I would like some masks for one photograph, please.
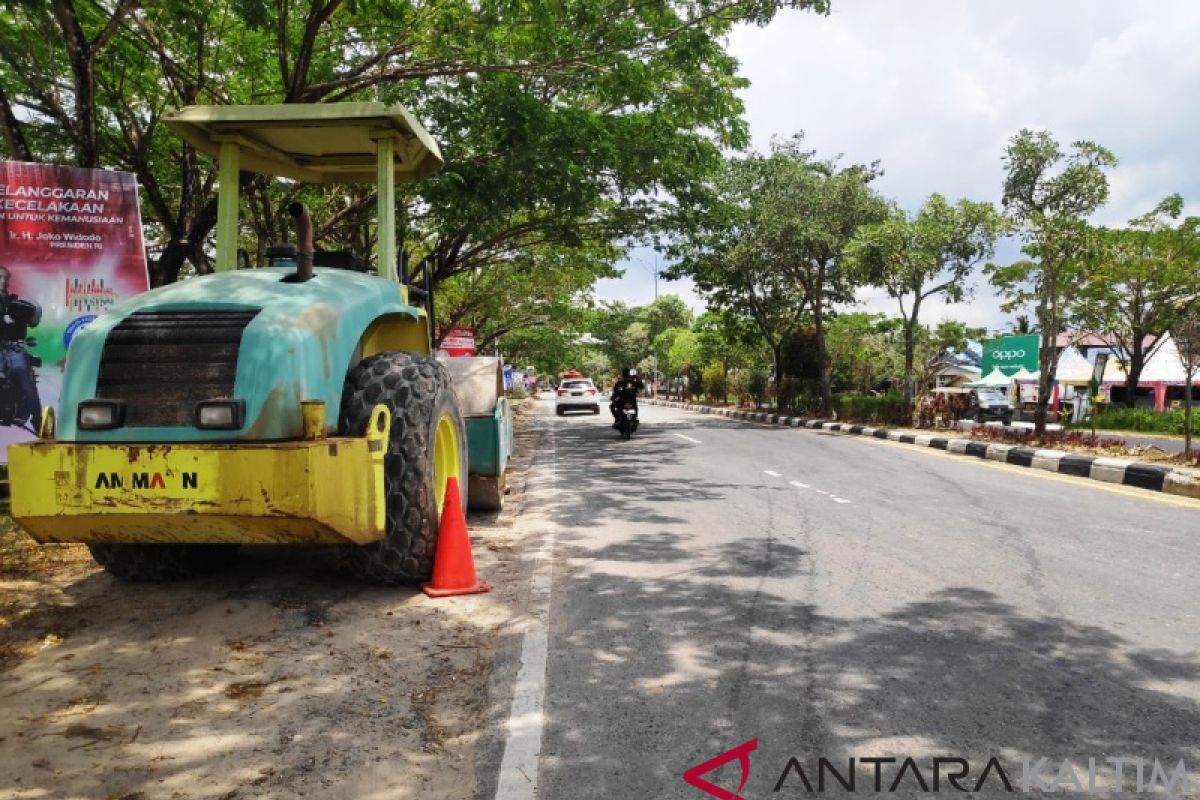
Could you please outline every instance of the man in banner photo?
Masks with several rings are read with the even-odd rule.
[[[127,173],[0,160],[0,463],[7,463],[7,445],[34,438],[43,406],[57,406],[67,349],[74,333],[118,302],[149,289],[135,176]]]
[[[0,426],[20,426],[34,433],[41,415],[41,402],[37,391],[34,367],[41,366],[41,361],[28,350],[35,340],[28,337],[28,330],[40,322],[41,310],[38,305],[8,292],[11,279],[11,271],[0,264]]]

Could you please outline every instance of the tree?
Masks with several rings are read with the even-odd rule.
[[[719,363],[726,374],[732,369],[745,367],[750,365],[761,366],[764,362],[762,351],[753,322],[745,317],[726,310],[710,310],[701,315],[691,327],[698,337],[702,362],[706,364]]]
[[[1096,235],[1085,219],[1108,200],[1108,183],[1104,170],[1117,164],[1115,156],[1103,147],[1088,141],[1074,142],[1071,154],[1065,153],[1049,133],[1023,130],[1011,139],[1003,160],[1006,173],[1002,201],[1008,216],[1025,242],[1022,250],[1030,259],[1003,266],[987,266],[993,284],[1007,295],[1006,311],[1034,302],[1040,331],[1039,366],[1039,388],[1035,419],[1035,435],[1044,435],[1051,383],[1058,361],[1056,338],[1070,317],[1071,303],[1086,273],[1089,255],[1094,251]]]
[[[852,275],[844,268],[845,249],[859,227],[886,218],[887,204],[868,186],[880,173],[877,165],[840,167],[835,160],[819,161],[811,151],[802,150],[802,134],[787,140],[773,142],[770,155],[730,160],[723,175],[708,184],[708,193],[698,213],[680,204],[681,229],[685,232],[669,250],[679,261],[666,272],[672,276],[689,274],[714,305],[752,318],[773,355],[775,388],[782,387],[788,370],[782,357],[784,345],[809,320],[813,326],[821,371],[822,407],[827,414],[831,406],[831,370],[825,343],[825,323],[832,305],[853,300]]]
[[[597,347],[617,370],[638,365],[652,352],[652,343],[649,338],[649,328],[642,319],[642,308],[629,306],[620,302],[602,303],[586,315],[587,330],[599,343]]]
[[[641,313],[642,320],[647,324],[649,338],[653,340],[666,329],[674,327],[690,328],[693,321],[693,315],[691,311],[676,294],[668,294],[660,297],[644,308]]]
[[[679,328],[668,330],[673,333],[668,353],[667,367],[671,375],[687,379],[685,394],[698,394],[702,391],[701,380],[701,370],[703,366],[697,337],[691,330]]]
[[[827,329],[827,346],[833,368],[834,383],[863,394],[873,391],[886,381],[898,381],[905,373],[904,348],[896,346],[900,339],[901,321],[881,314],[855,312],[839,314],[831,320]]]
[[[72,0],[26,1],[14,3],[16,13],[6,14],[0,26],[0,58],[5,78],[19,79],[0,93],[5,125],[5,139],[13,155],[30,161],[35,159],[35,147],[58,150],[64,140],[71,143],[76,166],[92,168],[102,165],[100,119],[102,115],[97,90],[97,74],[102,59],[137,4],[136,0],[122,0],[77,4]],[[11,81],[0,78],[0,86]],[[26,112],[18,116],[15,108]]]
[[[987,332],[982,328],[973,328],[962,322],[954,320],[943,320],[933,329],[922,325],[918,330],[916,338],[916,355],[914,366],[917,385],[924,387],[931,383],[934,375],[945,363],[947,355],[960,352],[966,348],[969,341],[981,339]]]
[[[967,282],[975,267],[993,255],[996,239],[1006,230],[1007,222],[990,204],[961,200],[953,206],[938,194],[932,194],[915,216],[898,209],[885,222],[861,227],[848,248],[852,259],[863,281],[885,288],[898,302],[903,323],[904,347],[904,402],[911,402],[914,389],[913,361],[920,310],[926,300],[941,294],[947,303],[962,301],[969,293]]]
[[[1200,372],[1200,305],[1192,305],[1188,310],[1182,311],[1172,327],[1172,333],[1185,373],[1185,420],[1184,424],[1185,444],[1184,455],[1187,459],[1191,453],[1193,394],[1193,385],[1197,376]]]
[[[1018,335],[1030,334],[1032,331],[1028,315],[1022,314],[1016,316],[1014,321],[1009,326],[1009,332]]]
[[[662,273],[669,278],[691,276],[711,307],[731,316],[748,320],[772,354],[777,384],[785,375],[781,351],[787,338],[804,324],[805,297],[797,284],[781,273],[776,254],[770,250],[763,234],[766,214],[760,203],[771,176],[770,160],[754,154],[746,158],[728,160],[720,174],[707,183],[703,192],[678,203],[673,226],[678,232],[667,251],[676,261]]]
[[[52,1],[21,0],[0,22],[0,120],[4,122],[3,153],[18,157],[132,169],[146,193],[149,226],[161,255],[152,266],[155,283],[175,281],[186,260],[204,272],[217,211],[212,164],[181,145],[160,123],[165,112],[188,103],[281,103],[375,100],[406,103],[442,143],[448,164],[442,174],[401,198],[402,242],[435,283],[511,260],[518,253],[545,246],[568,248],[643,234],[659,212],[658,196],[686,196],[721,163],[721,149],[746,144],[736,64],[723,45],[735,23],[767,24],[781,6],[774,0],[706,0],[597,4],[589,0],[523,4],[461,3],[432,0],[218,0],[203,4],[164,0],[143,8],[136,0]],[[360,190],[334,186],[308,192],[335,220],[316,219],[323,246],[369,256],[373,198]],[[295,188],[242,175],[239,181],[253,213],[246,216],[242,243],[251,252],[281,232],[279,207]],[[823,0],[800,0],[790,6],[824,13]]]
[[[597,244],[590,247],[567,250],[544,247],[517,254],[512,260],[497,264],[490,269],[459,274],[444,282],[436,294],[436,322],[435,347],[450,328],[462,325],[475,330],[477,350],[488,350],[494,342],[510,333],[531,325],[548,326],[567,341],[578,336],[585,323],[585,310],[592,286],[597,278],[615,276],[613,248]]]
[[[852,302],[856,276],[846,263],[847,248],[861,226],[882,222],[888,215],[887,203],[869,186],[882,173],[878,164],[839,166],[837,160],[818,160],[813,152],[802,149],[803,134],[773,144],[758,205],[759,220],[757,250],[769,255],[781,278],[802,298],[801,306],[812,317],[820,374],[821,413],[828,415],[832,409],[832,372],[826,344],[825,328],[830,311],[837,304]],[[776,382],[779,386],[782,374],[776,373]]]
[[[1127,229],[1101,231],[1088,275],[1080,293],[1081,299],[1077,314],[1081,327],[1105,334],[1117,346],[1115,356],[1126,374],[1126,402],[1132,409],[1136,399],[1136,390],[1145,362],[1191,303],[1200,300],[1200,216],[1179,220],[1183,207],[1183,198],[1176,194],[1166,198],[1152,211],[1131,221]]]

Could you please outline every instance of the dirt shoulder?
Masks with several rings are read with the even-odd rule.
[[[365,588],[331,571],[317,553],[292,548],[246,547],[235,568],[207,579],[161,585],[121,585],[94,566],[83,546],[37,547],[0,517],[0,798],[179,798],[183,800],[284,797],[355,798],[469,798],[476,784],[473,751],[483,719],[497,633],[521,613],[525,582],[513,525],[519,514],[534,443],[522,417],[518,417],[518,447],[509,475],[510,492],[504,512],[469,518],[478,570],[495,588],[489,594],[435,601],[412,589]]]

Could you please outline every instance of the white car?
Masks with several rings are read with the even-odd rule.
[[[589,410],[594,414],[600,414],[600,393],[591,380],[584,378],[570,378],[562,380],[556,391],[556,413],[561,416],[568,411]]]

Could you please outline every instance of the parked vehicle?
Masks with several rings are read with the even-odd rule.
[[[978,422],[995,421],[1003,421],[1006,425],[1012,421],[1014,411],[1005,394],[997,389],[987,388],[939,387],[931,391],[930,396],[935,397],[939,395],[961,398],[956,411],[964,417]]]
[[[1008,424],[1012,421],[1014,411],[1005,394],[999,390],[987,388],[969,389],[969,412],[974,421],[979,422],[994,421],[998,420]]]
[[[106,571],[127,580],[163,580],[205,572],[226,562],[240,544],[329,544],[333,558],[360,580],[384,584],[422,582],[431,576],[445,494],[456,483],[464,505],[495,508],[502,499],[504,470],[513,440],[500,360],[461,358],[445,364],[432,355],[429,270],[423,286],[411,285],[405,261],[397,257],[394,182],[422,180],[443,165],[437,144],[405,109],[376,102],[186,107],[164,121],[200,152],[217,158],[220,173],[215,272],[147,292],[97,318],[72,339],[57,419],[53,408],[43,411],[38,442],[9,446],[13,520],[39,542],[83,542]],[[267,248],[268,268],[237,269],[240,171],[320,184],[373,183],[378,202],[373,275],[353,254],[316,250],[310,213],[297,201],[286,208],[296,227],[296,241]]]
[[[600,414],[600,393],[592,381],[586,378],[569,378],[562,381],[556,391],[556,413],[561,416],[568,411],[589,410],[594,414]]]

